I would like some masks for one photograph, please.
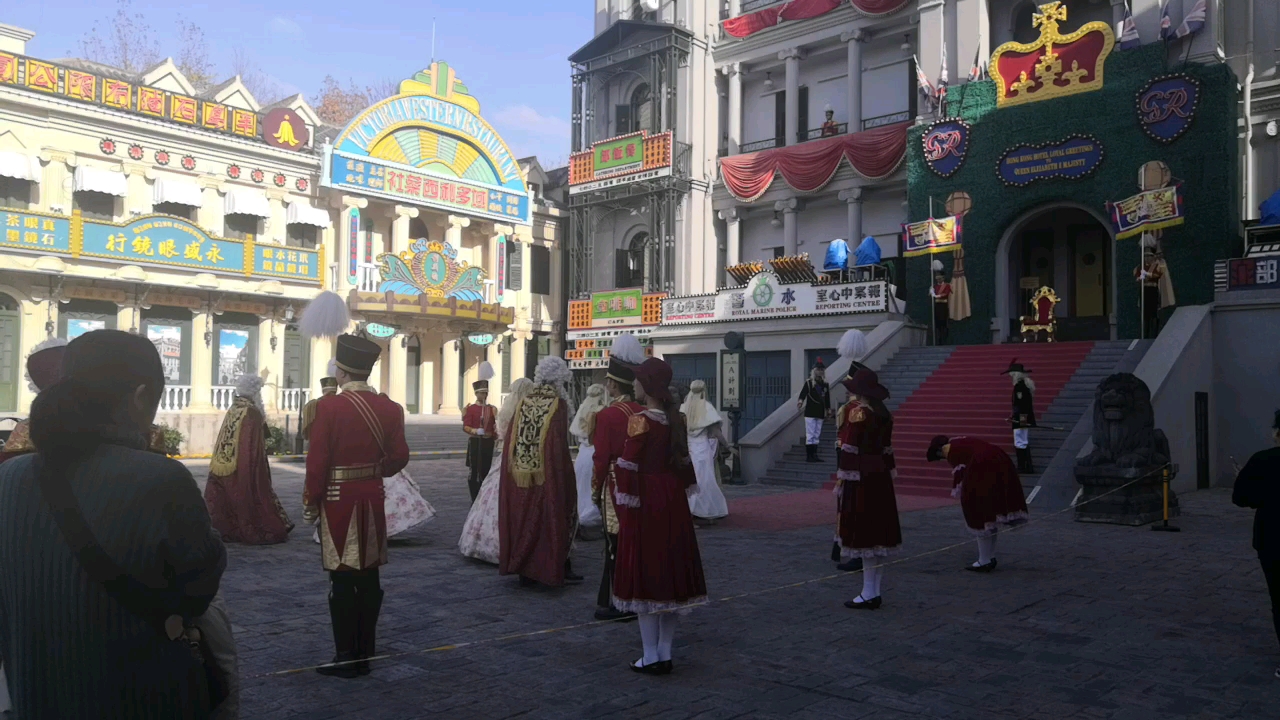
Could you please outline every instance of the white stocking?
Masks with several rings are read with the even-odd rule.
[[[990,563],[994,557],[995,535],[987,535],[985,536],[979,536],[977,540],[979,555],[977,566],[984,566]]]
[[[884,574],[884,566],[887,559],[880,557],[874,559],[876,569],[873,593],[874,591],[874,597],[880,597],[881,593],[881,586]]]
[[[642,640],[644,655],[639,664],[643,666],[659,662],[658,649],[660,633],[659,627],[660,623],[658,615],[650,614],[639,614],[638,619]]]
[[[874,557],[865,557],[863,560],[863,588],[861,594],[862,599],[868,601],[877,596],[878,578],[879,569]]]
[[[998,530],[993,530],[990,536],[990,556],[993,561],[996,559],[996,544],[998,537]]]
[[[668,612],[657,615],[659,623],[658,661],[670,661],[672,657],[672,650],[675,632],[678,624],[678,615],[673,612]]]

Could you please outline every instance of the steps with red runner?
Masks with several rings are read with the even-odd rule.
[[[924,457],[930,441],[936,435],[979,437],[1013,453],[1012,431],[1008,421],[1012,408],[1012,384],[1009,376],[1002,374],[1015,359],[1028,368],[1035,384],[1034,405],[1038,417],[1042,416],[1094,348],[1093,342],[968,346],[958,347],[937,370],[894,411],[894,450],[898,474],[895,486],[900,494],[936,496],[949,494],[952,486],[951,467],[944,461],[929,464]]]

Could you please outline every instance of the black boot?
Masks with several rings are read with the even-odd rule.
[[[564,567],[564,582],[567,584],[579,584],[584,581],[584,577],[573,572],[570,559],[566,559]]]
[[[356,656],[359,661],[354,665],[359,675],[366,675],[370,673],[369,659],[376,654],[376,629],[384,594],[380,588],[369,588],[362,591],[357,597],[359,609],[357,624],[357,639],[355,651]]]
[[[818,455],[818,445],[806,445],[807,462],[816,463],[821,461]]]
[[[353,587],[344,583],[335,582],[330,590],[329,603],[335,647],[335,655],[331,663],[348,663],[348,664],[316,668],[316,672],[322,675],[345,678],[356,678],[359,672],[351,661],[355,660],[358,609],[356,603],[356,596]]]

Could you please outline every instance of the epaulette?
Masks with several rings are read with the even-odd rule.
[[[867,406],[859,403],[849,410],[849,422],[856,423],[865,421],[867,418]]]
[[[647,418],[642,414],[634,414],[629,417],[628,424],[628,436],[633,437],[647,433],[649,429]]]

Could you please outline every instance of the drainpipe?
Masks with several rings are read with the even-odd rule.
[[[1249,0],[1248,7],[1248,33],[1246,41],[1246,55],[1248,63],[1244,87],[1245,153],[1244,184],[1244,193],[1246,220],[1248,215],[1254,211],[1255,199],[1253,178],[1254,158],[1254,149],[1252,145],[1253,130],[1251,121],[1252,103],[1252,85],[1255,73],[1253,36],[1254,32],[1254,0]],[[1246,253],[1248,248],[1246,239],[1244,248]]]

